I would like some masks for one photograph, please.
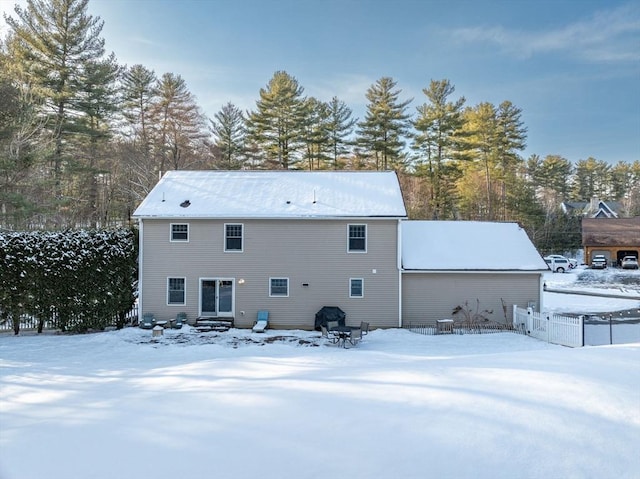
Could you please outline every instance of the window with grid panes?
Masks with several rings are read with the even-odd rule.
[[[188,224],[171,224],[171,241],[188,241]]]
[[[241,252],[243,249],[243,224],[225,224],[225,251],[230,251]]]
[[[361,278],[351,278],[350,281],[350,297],[355,298],[359,298],[363,297],[363,279]]]
[[[168,278],[167,287],[167,302],[170,306],[172,304],[181,305],[185,305],[185,278]]]
[[[270,278],[270,288],[269,295],[279,297],[288,297],[288,278]]]
[[[366,225],[348,225],[348,252],[366,252]]]

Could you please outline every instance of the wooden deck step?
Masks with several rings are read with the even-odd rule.
[[[223,332],[227,331],[233,327],[233,318],[225,319],[227,318],[197,318],[196,322],[194,326],[200,332],[206,332],[210,331]]]

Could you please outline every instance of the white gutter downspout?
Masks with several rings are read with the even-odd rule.
[[[139,217],[138,221],[139,229],[139,240],[138,263],[138,320],[140,321],[143,316],[142,308],[143,286],[143,243],[144,245],[143,236],[143,219]]]
[[[539,311],[537,312],[543,312],[544,310],[544,286],[545,282],[544,277],[544,273],[540,273],[539,280]]]
[[[401,232],[402,220],[398,220],[397,229],[397,257],[398,279],[398,319],[399,317],[398,326],[400,328],[402,328],[402,302],[403,304],[402,295],[402,236]]]

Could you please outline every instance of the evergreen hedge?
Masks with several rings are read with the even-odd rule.
[[[101,330],[114,323],[119,329],[124,326],[125,315],[135,304],[137,272],[137,236],[134,230],[119,229],[115,230],[70,230],[62,232],[16,232],[0,233],[0,320],[12,321],[14,333],[18,335],[21,317],[28,316],[38,318],[38,332],[42,332],[45,321],[53,322],[63,331],[85,332],[89,330]]]

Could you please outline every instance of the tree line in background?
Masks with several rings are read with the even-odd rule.
[[[561,201],[599,199],[621,201],[624,215],[640,215],[640,162],[611,164],[591,158],[573,163],[559,156],[521,158],[528,137],[521,110],[510,102],[467,105],[464,97],[455,97],[455,86],[447,79],[430,81],[413,112],[393,78],[381,77],[364,93],[368,102],[363,119],[354,118],[352,110],[336,96],[327,102],[306,95],[294,76],[278,70],[260,92],[254,109],[246,112],[229,102],[211,118],[206,118],[180,74],[157,74],[143,65],[120,66],[113,53],[107,54],[101,32],[104,22],[88,14],[88,0],[28,0],[25,8],[15,7],[14,15],[4,15],[10,31],[0,42],[0,227],[7,229],[50,229],[120,225],[127,222],[133,210],[168,169],[218,169],[397,170],[410,219],[449,219],[520,222],[540,249],[561,249],[560,240],[579,248],[574,236],[580,220],[562,217]]]

